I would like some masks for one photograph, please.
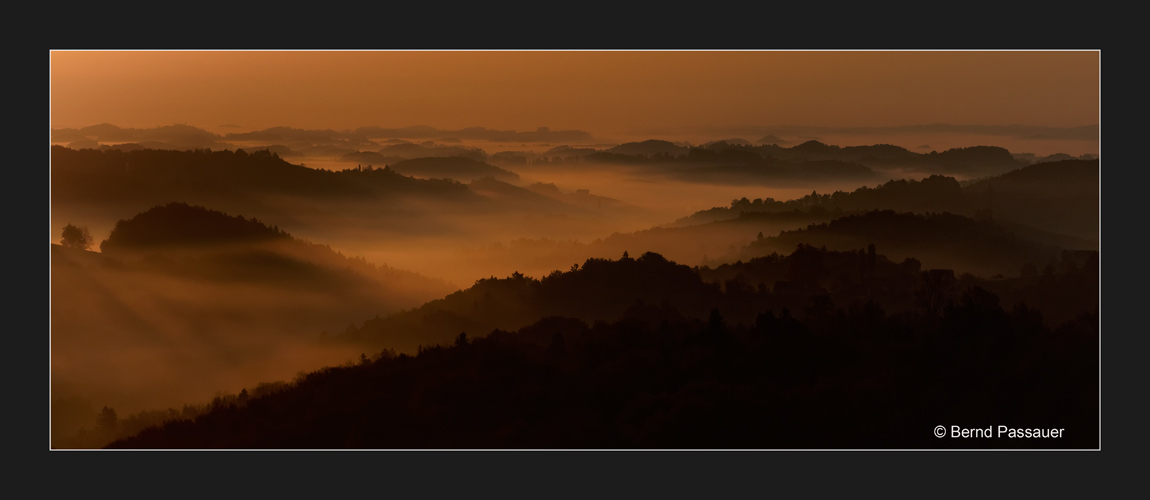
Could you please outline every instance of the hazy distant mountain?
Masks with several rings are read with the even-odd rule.
[[[528,162],[528,157],[534,156],[534,154],[526,151],[503,151],[492,154],[490,158],[493,163],[499,163],[511,165],[524,165]]]
[[[806,159],[830,159],[842,150],[839,146],[833,145],[828,145],[815,140],[810,140],[789,148],[790,152],[797,155],[801,158]]]
[[[726,139],[707,142],[703,144],[703,147],[726,146],[726,145],[743,146],[752,146],[751,142],[741,138],[734,138],[730,139]]]
[[[463,182],[467,182],[485,177],[492,177],[498,180],[515,183],[519,182],[519,175],[515,173],[472,158],[462,157],[429,157],[401,161],[390,165],[392,169],[401,174],[424,178],[448,178]]]
[[[780,138],[773,135],[767,135],[759,139],[758,143],[762,145],[773,145],[784,146],[792,142]]]
[[[144,144],[165,144],[161,149],[237,149],[237,142],[250,149],[270,144],[281,144],[310,157],[338,157],[347,153],[376,150],[380,145],[400,139],[435,139],[450,143],[458,143],[464,140],[483,140],[500,142],[547,143],[564,142],[585,143],[593,139],[589,133],[577,130],[551,130],[544,126],[532,131],[505,131],[474,127],[456,130],[444,130],[423,126],[397,128],[363,127],[354,130],[304,129],[282,126],[247,132],[235,132],[219,135],[188,125],[172,125],[145,129],[123,128],[106,123],[77,129],[65,128],[52,130],[52,142],[56,144],[76,144],[76,148],[94,148],[93,143]],[[407,159],[430,156],[469,156],[482,161],[487,159],[474,148],[463,148],[446,154],[425,151],[417,153],[408,150],[401,154],[384,151],[384,156],[400,156]]]
[[[96,141],[102,143],[167,143],[176,149],[188,149],[207,148],[222,149],[235,147],[227,142],[219,135],[191,126],[178,124],[147,129],[123,128],[106,123],[77,129],[66,128],[52,130],[52,141],[56,143],[69,143],[83,140]]]
[[[1055,162],[1044,162],[1022,168],[1000,176],[980,180],[964,188],[964,194],[978,201],[979,206],[990,209],[995,215],[1037,228],[1097,240],[1099,236],[1100,164],[1098,160],[1068,160]]]
[[[1017,138],[1035,138],[1039,137],[1066,140],[1097,140],[1099,136],[1099,124],[1070,127],[1056,127],[1021,125],[965,125],[943,124],[912,125],[869,127],[864,126],[848,127],[808,126],[754,126],[708,127],[706,132],[745,136],[759,136],[768,135],[794,137],[808,137],[824,135],[854,135],[885,136],[907,134],[953,134],[999,136]]]
[[[807,244],[832,250],[846,250],[862,248],[872,244],[884,249],[885,254],[895,260],[912,257],[922,260],[926,266],[955,269],[987,277],[995,274],[1014,275],[1026,264],[1041,266],[1058,260],[1062,249],[1025,240],[1008,230],[988,220],[977,220],[949,213],[920,215],[887,210],[847,216],[798,230],[788,231],[753,242],[744,249],[743,260],[776,252],[786,252],[800,244]]]
[[[1071,239],[1098,242],[1099,162],[1095,160],[1070,160],[1059,162],[1044,162],[970,183],[965,188],[955,178],[935,175],[921,180],[892,180],[872,188],[864,186],[850,192],[814,193],[795,200],[778,201],[768,197],[750,200],[746,197],[732,201],[730,206],[701,211],[677,221],[677,225],[694,224],[737,218],[740,214],[782,212],[818,207],[827,210],[855,211],[890,210],[921,213],[948,212],[970,216],[990,217],[1005,224],[1018,224],[1029,227],[1029,231],[1037,230],[1060,234]],[[1040,238],[1051,241],[1061,238],[1057,234],[1048,234]]]
[[[79,150],[80,149],[97,149],[100,147],[99,143],[95,140],[82,137],[78,139],[67,144],[68,148]]]
[[[388,157],[394,156],[409,159],[432,157],[463,157],[482,162],[487,160],[487,154],[480,149],[458,146],[452,146],[438,145],[429,141],[420,144],[404,143],[391,145],[379,150],[379,154]]]
[[[540,156],[551,157],[559,157],[564,158],[576,156],[583,156],[595,153],[599,150],[592,148],[577,148],[566,145],[553,147],[545,152]]]
[[[878,174],[869,168],[861,165],[834,160],[809,161],[792,163],[750,158],[745,162],[741,162],[742,158],[735,158],[728,164],[722,157],[734,157],[734,154],[718,155],[713,159],[695,159],[699,163],[726,163],[721,165],[692,167],[672,173],[673,177],[688,181],[721,184],[750,184],[773,185],[830,180],[843,181],[852,181],[861,183],[879,180]]]
[[[1024,165],[1004,148],[981,146],[920,154],[897,146],[882,144],[863,146],[841,147],[811,140],[788,148],[774,144],[754,146],[746,141],[713,141],[699,147],[679,146],[666,141],[650,140],[628,143],[590,154],[579,155],[574,159],[583,161],[645,167],[648,173],[660,172],[683,177],[687,180],[715,183],[765,182],[771,180],[833,179],[861,181],[877,180],[874,170],[925,172],[972,177],[1001,174]]]
[[[321,130],[298,129],[290,127],[280,126],[257,131],[238,133],[230,133],[225,136],[226,140],[238,142],[284,143],[303,148],[309,146],[320,146],[356,149],[374,147],[378,147],[378,144],[361,135],[351,133],[334,131],[330,129]]]
[[[786,212],[816,208],[827,210],[852,211],[861,210],[865,211],[889,209],[899,211],[928,212],[948,211],[958,213],[971,212],[971,203],[963,197],[962,186],[952,177],[932,176],[920,181],[912,180],[892,180],[872,188],[864,186],[850,192],[839,191],[821,194],[814,192],[801,198],[787,201],[779,201],[769,197],[750,200],[746,197],[732,201],[730,207],[717,207],[702,211],[677,221],[678,225],[705,223],[717,220],[725,220],[737,218],[744,214]]]
[[[625,155],[639,155],[643,156],[662,155],[678,156],[688,152],[689,148],[677,145],[668,141],[660,140],[646,140],[639,142],[631,142],[622,144],[605,150],[606,153]]]
[[[588,132],[577,130],[559,130],[553,131],[546,127],[540,127],[533,131],[493,130],[482,127],[472,127],[456,130],[441,130],[433,127],[423,126],[396,128],[360,127],[351,133],[372,138],[404,138],[408,139],[429,138],[454,138],[464,140],[485,140],[499,142],[587,142],[593,138]]]
[[[855,163],[873,168],[892,169],[903,169],[952,175],[982,175],[1002,173],[1022,166],[1009,152],[1003,148],[982,146],[950,149],[942,152],[916,153],[898,146],[883,144],[860,146],[839,147],[811,140],[790,148],[768,145],[753,148],[760,155],[793,161],[835,160]]]
[[[241,149],[234,151],[171,151],[143,150],[124,152],[116,150],[100,151],[77,151],[57,146],[52,149],[52,194],[55,203],[69,203],[78,201],[112,203],[136,199],[151,200],[157,204],[173,199],[243,202],[253,195],[290,195],[323,198],[334,197],[362,199],[399,195],[445,196],[460,199],[467,197],[467,187],[454,182],[414,179],[387,169],[332,171],[313,169],[289,163],[266,151],[255,151],[249,154]]]
[[[348,153],[340,157],[340,161],[351,162],[356,162],[363,165],[380,166],[385,166],[405,160],[407,158],[400,156],[386,156],[380,153],[371,151],[356,151],[358,152]]]
[[[388,233],[413,234],[430,231],[469,231],[467,224],[451,224],[446,215],[492,214],[516,208],[476,194],[463,183],[447,179],[422,179],[405,176],[388,168],[360,167],[336,171],[310,168],[285,161],[275,153],[234,151],[78,151],[55,146],[52,150],[51,188],[54,216],[77,220],[99,218],[108,224],[127,213],[135,213],[176,200],[274,221],[291,231],[324,241],[341,242],[340,236],[369,229],[378,236]],[[62,227],[67,220],[55,220]]]
[[[424,179],[406,176],[389,167],[377,168],[370,162],[361,162],[359,167],[335,171],[310,168],[285,161],[275,153],[235,151],[77,151],[61,147],[52,148],[52,198],[56,224],[74,223],[87,217],[86,225],[97,217],[109,224],[125,213],[134,213],[175,200],[276,221],[294,233],[342,245],[350,234],[360,241],[366,236],[392,239],[430,235],[492,239],[528,237],[561,237],[566,230],[582,236],[601,232],[604,224],[614,224],[620,206],[600,211],[597,199],[593,207],[580,203],[566,203],[499,180],[493,176],[515,181],[515,174],[480,163],[468,164],[470,183],[447,179]],[[445,177],[441,171],[429,175]]]
[[[574,206],[592,210],[639,210],[639,208],[628,204],[616,199],[592,194],[588,189],[578,189],[570,193],[564,193],[553,183],[546,184],[538,182],[526,187],[529,190]]]
[[[1039,156],[1032,153],[1013,153],[1015,159],[1027,165],[1032,165],[1038,163],[1051,162],[1069,160],[1091,160],[1098,159],[1099,156],[1095,154],[1084,154],[1077,157],[1062,153],[1058,153],[1045,156]]]
[[[283,126],[278,126],[262,130],[239,133],[230,133],[225,136],[230,140],[237,141],[282,142],[326,142],[334,140],[338,132],[329,129],[325,130],[306,130]]]
[[[1031,198],[1047,197],[1052,198],[1062,198],[1097,194],[1100,173],[1098,160],[1064,160],[1055,162],[1045,162],[1024,167],[1005,174],[976,181],[965,188],[965,192],[978,195],[997,194],[993,191],[1006,190],[1001,193],[1009,198],[1020,196]]]
[[[467,186],[474,192],[487,197],[498,202],[514,206],[524,213],[530,214],[538,211],[545,212],[559,213],[567,211],[570,207],[565,203],[539,193],[498,180],[490,176],[472,180]]]
[[[956,148],[937,153],[933,152],[927,155],[927,162],[935,171],[959,173],[970,175],[975,174],[1000,173],[1012,170],[1021,166],[1005,148],[985,146],[977,146],[965,148]]]

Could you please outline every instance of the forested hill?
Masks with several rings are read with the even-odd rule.
[[[863,210],[889,210],[922,212],[929,211],[946,211],[961,213],[969,211],[969,201],[964,198],[961,184],[953,177],[931,176],[920,181],[913,180],[892,180],[872,188],[863,186],[850,192],[840,191],[821,194],[814,192],[801,198],[784,201],[776,200],[770,197],[751,200],[745,197],[731,201],[730,207],[717,207],[699,212],[679,220],[679,224],[696,224],[737,218],[743,213],[754,213],[763,212],[772,213],[814,209],[850,211]]]
[[[497,331],[482,339],[459,334],[449,346],[424,348],[415,356],[385,350],[360,362],[314,372],[273,389],[216,399],[210,411],[191,420],[172,421],[110,444],[109,448],[321,448],[435,449],[480,448],[691,448],[716,449],[841,448],[1097,448],[1098,444],[1098,317],[1096,311],[1053,329],[1025,307],[1005,311],[994,294],[972,287],[934,318],[891,316],[873,304],[858,308],[817,310],[800,319],[788,313],[764,310],[752,324],[738,324],[714,309],[704,320],[683,318],[666,309],[592,325],[576,319],[549,317],[513,332]],[[932,431],[941,422],[1002,423],[1011,428],[1058,430],[1058,438],[939,439]]]
[[[270,227],[260,221],[183,203],[170,203],[152,208],[131,218],[118,221],[110,236],[100,244],[101,253],[121,268],[149,270],[196,280],[249,281],[305,290],[322,291],[358,302],[378,301],[381,308],[390,309],[398,305],[410,306],[451,291],[450,286],[442,281],[385,265],[372,264],[363,259],[344,256],[327,246],[297,239],[276,227]]]
[[[447,343],[461,332],[481,336],[495,329],[515,330],[547,316],[565,316],[589,322],[617,319],[626,313],[672,310],[686,317],[705,318],[709,311],[719,307],[730,321],[752,322],[763,309],[805,310],[819,296],[841,307],[858,307],[870,300],[892,311],[906,312],[920,309],[916,296],[925,285],[922,271],[930,270],[913,258],[891,261],[870,247],[870,257],[865,256],[865,243],[846,253],[799,244],[791,253],[767,255],[716,269],[683,266],[650,251],[635,259],[624,254],[619,260],[591,259],[564,272],[558,270],[538,279],[515,273],[511,277],[480,279],[471,287],[412,310],[376,318],[349,327],[337,340],[356,343],[372,349],[387,347],[410,353],[423,346]],[[1037,273],[1019,278],[1023,264],[1009,274],[1011,279],[986,280],[948,270],[950,276],[958,278],[953,285],[991,287],[1008,300],[1008,308],[1022,301],[1061,320],[1093,309],[1097,303],[1097,252],[1071,253],[1029,266],[1036,269],[1048,269],[1041,279]],[[1042,290],[1055,290],[1060,296],[1046,296],[1031,288],[1042,280]]]
[[[101,251],[111,253],[121,250],[145,250],[151,248],[169,246],[203,246],[221,244],[241,244],[266,242],[278,240],[291,240],[291,236],[276,227],[269,227],[256,219],[247,219],[242,216],[234,216],[197,206],[176,202],[152,208],[129,219],[118,221],[108,239],[100,244]]]
[[[920,180],[892,180],[872,188],[864,186],[854,190],[820,194],[816,192],[798,199],[780,201],[769,197],[752,199],[744,198],[732,200],[728,207],[717,207],[699,212],[676,221],[678,225],[698,224],[737,218],[743,213],[804,211],[814,209],[852,211],[891,210],[916,213],[947,212],[969,216],[983,213],[1003,221],[1009,221],[1047,231],[1096,240],[1098,236],[1099,188],[1099,160],[1067,160],[1036,164],[974,182],[964,187],[955,178],[935,175]]]
[[[988,178],[971,184],[963,190],[965,196],[972,199],[976,205],[990,210],[998,217],[1006,218],[1041,229],[1097,240],[1099,236],[1100,160],[1066,160],[1035,164],[1000,176]]]
[[[430,196],[447,199],[467,199],[472,195],[464,184],[448,180],[416,179],[402,175],[387,168],[366,170],[354,169],[337,172],[310,168],[285,162],[274,153],[265,152],[195,150],[191,151],[151,150],[119,151],[75,150],[53,145],[52,152],[52,199],[62,202],[107,202],[133,200],[162,200],[151,204],[164,203],[173,199],[242,197],[254,194],[273,194],[323,198],[377,199],[390,196],[409,195]]]
[[[589,207],[548,197],[489,177],[484,163],[470,162],[465,169],[481,175],[465,184],[453,179],[425,179],[406,176],[388,167],[362,166],[333,172],[292,164],[266,151],[237,151],[80,150],[52,147],[51,191],[55,223],[61,225],[84,219],[85,225],[104,224],[158,205],[179,201],[272,221],[294,233],[327,242],[347,244],[351,234],[359,245],[366,234],[378,237],[421,238],[433,235],[470,238],[520,237],[535,231],[547,234],[557,232],[552,216],[571,222],[566,226],[585,234],[596,234],[621,215],[634,215],[625,205],[597,204]],[[463,159],[430,158],[432,170],[443,166]],[[505,179],[515,180],[515,174],[499,169]],[[416,161],[415,167],[429,167]]]
[[[402,174],[425,178],[451,179],[466,183],[473,180],[490,176],[498,180],[509,182],[519,182],[519,175],[515,173],[472,158],[460,157],[425,157],[401,161],[390,165],[389,168]]]
[[[1013,232],[987,219],[979,220],[949,213],[917,214],[885,210],[845,216],[823,224],[813,224],[803,229],[788,231],[750,243],[741,257],[747,259],[791,249],[800,244],[808,244],[838,250],[852,250],[874,243],[891,257],[898,259],[913,257],[928,262],[934,267],[944,267],[985,276],[997,274],[1015,275],[1028,263],[1039,267],[1058,260],[1062,249],[1049,245],[1044,245],[1019,237]]]
[[[474,286],[409,311],[371,319],[332,340],[362,347],[361,362],[318,371],[271,391],[254,391],[215,400],[211,411],[192,420],[173,421],[110,445],[115,448],[673,448],[954,447],[930,434],[939,421],[1005,421],[1067,430],[1066,439],[1019,442],[1002,439],[972,442],[971,447],[1092,447],[1097,445],[1097,287],[1097,255],[1064,254],[1062,264],[1039,275],[988,281],[939,269],[923,269],[915,258],[894,262],[872,248],[842,253],[801,244],[790,256],[773,255],[712,269],[691,269],[652,253],[615,260],[594,259],[536,280],[522,275],[479,280]],[[1057,320],[1046,319],[1053,308],[1064,314]],[[1053,382],[1061,389],[1055,393],[1043,389]]]
[[[776,145],[764,145],[753,148],[761,155],[787,159],[850,161],[874,168],[891,167],[910,167],[930,171],[944,171],[953,174],[984,174],[1008,171],[1021,166],[1007,150],[1001,147],[981,146],[949,149],[941,152],[917,153],[898,146],[883,144],[841,147],[811,140],[787,149]]]
[[[480,279],[472,286],[410,311],[372,319],[359,326],[351,325],[338,340],[378,347],[391,347],[401,351],[414,352],[418,347],[448,342],[463,330],[480,336],[495,329],[515,330],[549,315],[571,316],[588,321],[615,318],[638,302],[657,305],[672,304],[688,315],[701,316],[724,300],[719,286],[704,283],[690,267],[672,262],[655,253],[647,253],[636,259],[628,256],[615,260],[592,258],[566,272],[556,271],[538,280],[515,272],[511,277]]]
[[[817,164],[823,162],[834,162],[881,170],[907,170],[968,177],[1000,174],[1020,167],[1026,163],[1018,161],[1007,149],[991,146],[979,146],[949,149],[942,152],[918,153],[896,146],[884,144],[842,147],[813,140],[787,148],[773,144],[757,146],[719,141],[696,147],[675,144],[665,141],[650,140],[625,144],[586,155],[570,150],[569,156],[576,160],[626,164],[675,163],[679,164],[702,163],[751,164],[766,161],[773,164]],[[562,157],[565,151],[555,151]]]

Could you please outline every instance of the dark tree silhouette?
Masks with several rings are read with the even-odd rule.
[[[96,423],[98,429],[104,432],[109,433],[113,432],[116,427],[118,418],[114,409],[105,406],[98,415]]]
[[[923,285],[916,293],[919,304],[924,308],[929,316],[934,317],[938,315],[949,302],[957,282],[953,270],[941,269],[933,269],[926,271],[922,271]]]
[[[762,309],[753,327],[725,320],[717,308],[698,318],[685,318],[674,309],[637,304],[630,315],[613,322],[550,317],[515,331],[496,330],[461,345],[421,347],[417,355],[382,356],[369,363],[328,368],[302,376],[280,390],[253,397],[243,406],[227,398],[195,418],[167,422],[108,445],[112,448],[508,448],[674,448],[950,448],[957,443],[936,437],[931,430],[941,421],[1006,421],[1036,429],[1066,429],[1063,438],[1022,440],[999,437],[956,444],[976,448],[1093,448],[1097,447],[1098,315],[1095,311],[1053,328],[1026,306],[1003,310],[998,296],[975,285],[930,321],[919,315],[889,314],[873,303],[839,309],[827,299],[819,299],[833,314],[801,318]]]
[[[87,250],[92,246],[93,239],[86,227],[78,227],[68,223],[63,230],[61,240],[61,246],[82,250]]]

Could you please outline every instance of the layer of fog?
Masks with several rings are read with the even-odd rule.
[[[390,218],[380,213],[366,225],[351,214],[368,210],[349,206],[342,214],[300,211],[295,220],[276,223],[292,234],[331,245],[347,254],[446,280],[463,289],[479,278],[508,275],[516,271],[537,277],[591,258],[618,258],[625,250],[636,255],[652,250],[684,264],[697,265],[751,241],[760,231],[769,235],[802,226],[770,224],[752,227],[711,228],[705,235],[651,231],[655,227],[673,225],[678,219],[744,197],[771,197],[781,200],[797,198],[815,191],[823,192],[859,187],[849,182],[783,187],[705,184],[636,175],[616,166],[583,164],[566,168],[544,167],[517,168],[523,187],[537,182],[553,184],[564,194],[586,189],[592,195],[614,199],[638,209],[629,211],[499,212],[479,214],[412,200],[405,202],[403,215]]]
[[[592,258],[617,258],[624,250],[637,255],[650,250],[687,265],[711,264],[718,258],[737,255],[732,249],[749,243],[762,231],[767,237],[817,221],[795,221],[790,227],[774,224],[758,227],[714,229],[703,238],[649,234],[652,228],[673,225],[679,219],[702,210],[729,205],[732,199],[753,198],[795,199],[814,192],[852,191],[864,183],[850,180],[791,181],[768,184],[726,184],[686,182],[629,166],[580,163],[503,165],[521,176],[518,185],[526,188],[536,183],[553,184],[564,196],[584,189],[591,195],[616,200],[629,209],[575,207],[561,202],[549,207],[504,212],[496,208],[481,213],[468,205],[453,206],[412,198],[391,206],[365,205],[359,202],[321,202],[306,199],[249,195],[242,204],[227,206],[204,204],[208,207],[272,223],[296,236],[330,245],[346,254],[448,281],[461,289],[480,278],[504,275],[517,271],[537,276]],[[128,218],[150,207],[141,204],[113,209],[56,203],[51,214],[52,241],[58,242],[60,228],[69,223],[88,226],[98,241],[108,235],[116,219]],[[329,159],[326,163],[313,160],[303,162],[310,167],[340,170],[358,165]],[[902,178],[922,179],[927,173],[890,173],[880,176],[882,180]],[[642,238],[626,238],[621,236],[646,231]]]
[[[398,209],[354,202],[324,204],[297,198],[254,196],[235,206],[207,206],[274,224],[295,236],[328,245],[347,255],[449,281],[456,288],[465,288],[479,278],[507,276],[516,271],[536,278],[592,258],[618,259],[625,250],[635,257],[650,250],[685,265],[712,265],[737,258],[744,247],[757,239],[825,220],[758,221],[658,230],[700,210],[725,206],[737,198],[795,199],[815,191],[822,193],[859,188],[858,181],[791,182],[784,185],[715,184],[693,183],[655,175],[644,175],[622,166],[582,164],[502,166],[520,175],[519,187],[553,183],[563,195],[583,190],[633,206],[634,210],[497,211],[476,212],[468,208],[406,199]],[[296,373],[353,359],[359,351],[322,347],[316,341],[322,330],[332,331],[393,310],[385,307],[367,308],[328,319],[325,327],[291,316],[339,309],[330,296],[263,286],[225,285],[150,275],[128,275],[98,268],[52,268],[52,396],[59,408],[76,410],[53,415],[54,433],[69,433],[93,423],[95,409],[109,405],[122,414],[206,401],[220,391],[235,392],[263,381],[288,380]],[[108,236],[118,219],[126,219],[149,208],[146,204],[97,207],[52,203],[50,240],[58,243],[64,224],[86,225],[98,242]],[[357,166],[328,158],[291,158],[291,162],[334,171]],[[882,178],[923,178],[926,173],[900,172]],[[551,145],[530,145],[533,151],[541,152]],[[931,148],[941,150],[946,145],[935,140]],[[529,145],[505,145],[509,151]]]
[[[356,360],[361,352],[320,342],[324,334],[336,335],[350,324],[378,315],[415,307],[451,291],[445,287],[410,276],[345,267],[331,268],[325,276],[321,262],[293,276],[261,276],[258,271],[247,276],[222,276],[203,259],[216,255],[264,256],[269,252],[295,259],[302,253],[269,246],[212,250],[254,253],[208,254],[201,249],[182,255],[174,250],[135,258],[109,257],[98,253],[54,247],[51,270],[51,330],[52,430],[54,442],[64,443],[81,428],[92,428],[99,407],[109,406],[122,416],[146,410],[180,409],[185,404],[204,404],[221,392],[233,394],[262,382],[290,380],[296,373]]]

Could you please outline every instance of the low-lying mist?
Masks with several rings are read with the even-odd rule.
[[[233,393],[260,382],[286,379],[297,373],[356,359],[358,351],[319,343],[323,336],[336,334],[353,322],[414,307],[453,291],[446,283],[389,267],[381,267],[333,252],[330,248],[301,241],[255,222],[196,207],[174,204],[156,208],[116,225],[116,231],[100,245],[104,253],[52,245],[52,362],[53,440],[64,447],[77,430],[93,425],[96,407],[111,407],[122,415],[147,410],[179,408],[186,403],[205,402],[221,391]]]
[[[960,187],[961,176],[877,188],[888,179],[924,179],[936,172],[906,168],[879,169],[863,183],[857,176],[763,176],[744,170],[693,170],[696,166],[585,161],[458,163],[454,168],[484,170],[494,165],[500,175],[448,180],[421,164],[406,175],[388,167],[327,159],[299,166],[270,153],[205,152],[78,152],[54,148],[51,241],[56,244],[66,223],[87,227],[96,241],[108,241],[100,252],[52,246],[52,442],[66,446],[68,437],[94,424],[98,410],[107,405],[121,414],[180,407],[267,381],[288,380],[297,373],[360,358],[363,346],[322,341],[366,320],[413,309],[491,277],[505,278],[516,273],[540,279],[594,259],[638,258],[648,252],[686,267],[731,265],[774,254],[789,255],[800,244],[826,245],[830,250],[860,251],[872,243],[897,263],[911,258],[930,268],[1032,279],[1027,267],[1056,266],[1062,249],[1091,250],[1095,199],[1064,187],[1092,186],[1078,175],[1062,175],[1031,198],[1021,189],[1047,173],[1043,168]],[[173,217],[142,226],[122,223],[162,207],[175,207],[230,224],[257,224],[278,235],[272,242],[199,245],[195,235],[160,245],[118,244],[130,228],[141,238],[168,233],[186,220]],[[1097,162],[1063,165],[1096,175]],[[946,219],[910,214],[946,211],[961,215]],[[864,184],[875,189],[847,196]]]
[[[362,318],[366,310],[348,311],[335,297],[301,291],[285,291],[272,286],[212,283],[92,267],[54,265],[52,275],[52,393],[54,403],[70,400],[88,402],[89,408],[53,405],[53,438],[64,438],[94,423],[94,410],[107,405],[123,415],[144,410],[177,408],[187,403],[204,402],[220,391],[236,391],[259,382],[288,379],[297,372],[340,363],[359,355],[344,349],[317,345],[321,324],[334,330],[353,318]]]

